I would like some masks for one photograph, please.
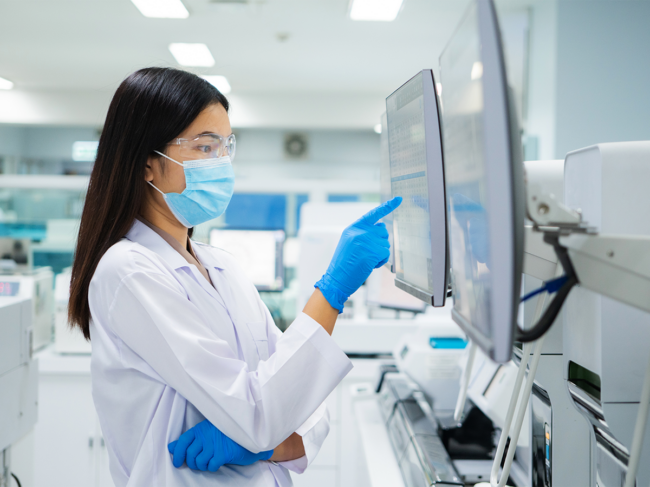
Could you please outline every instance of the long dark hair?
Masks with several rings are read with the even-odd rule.
[[[89,284],[101,258],[107,250],[127,233],[141,209],[145,196],[145,169],[147,160],[156,150],[162,152],[167,144],[185,130],[205,108],[213,104],[220,104],[228,111],[229,105],[227,99],[214,87],[206,81],[189,72],[168,68],[144,68],[130,75],[121,83],[111,102],[99,143],[96,160],[91,174],[80,226],[73,266],[68,311],[69,323],[81,329],[86,339],[90,340],[89,324],[91,317],[88,299]]]

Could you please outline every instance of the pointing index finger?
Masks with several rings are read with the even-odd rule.
[[[375,208],[369,212],[364,215],[361,220],[365,222],[373,225],[396,209],[400,205],[402,201],[402,197],[398,196],[387,201],[383,204]]]

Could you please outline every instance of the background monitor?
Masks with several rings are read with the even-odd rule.
[[[524,207],[522,155],[516,115],[509,97],[501,38],[493,0],[475,0],[470,5],[440,58],[442,121],[449,220],[449,240],[452,272],[451,279],[454,302],[452,317],[478,346],[496,362],[510,361],[518,308],[523,258]]]
[[[412,295],[396,287],[395,282],[395,277],[385,265],[384,267],[374,270],[366,282],[367,292],[367,303],[382,308],[391,309],[399,311],[408,311],[416,313],[420,313],[425,311],[427,307],[426,303]]]
[[[224,250],[230,253],[240,265],[259,291],[282,291],[284,287],[283,246],[285,239],[285,232],[281,230],[247,230],[225,229],[211,229],[209,237],[210,245]]]
[[[387,98],[386,102],[391,190],[392,196],[402,196],[403,203],[393,214],[393,231],[395,283],[399,288],[436,307],[444,306],[447,292],[448,276],[446,204],[442,147],[438,104],[432,70],[422,70]]]

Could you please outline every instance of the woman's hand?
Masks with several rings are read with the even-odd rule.
[[[344,230],[332,260],[324,276],[315,284],[329,304],[342,313],[344,303],[366,280],[374,269],[380,267],[386,263],[390,255],[390,244],[388,240],[388,232],[384,223],[377,223],[380,219],[388,215],[402,203],[402,197],[396,197],[369,212]]]
[[[173,465],[178,469],[185,462],[189,468],[196,470],[216,472],[223,464],[250,465],[258,461],[270,459],[274,452],[273,450],[254,454],[233,441],[222,433],[206,419],[181,435],[180,439],[169,444],[168,449],[173,456]]]

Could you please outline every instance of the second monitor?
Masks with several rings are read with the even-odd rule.
[[[402,205],[394,212],[393,223],[394,263],[395,282],[398,287],[436,307],[444,306],[448,286],[447,217],[442,145],[438,102],[432,70],[422,70],[387,98],[386,105],[391,195],[403,197]]]
[[[285,238],[285,232],[281,230],[250,230],[228,229],[211,229],[209,237],[210,245],[220,248],[231,254],[243,269],[246,274],[259,291],[282,291],[284,287],[283,251]]]

